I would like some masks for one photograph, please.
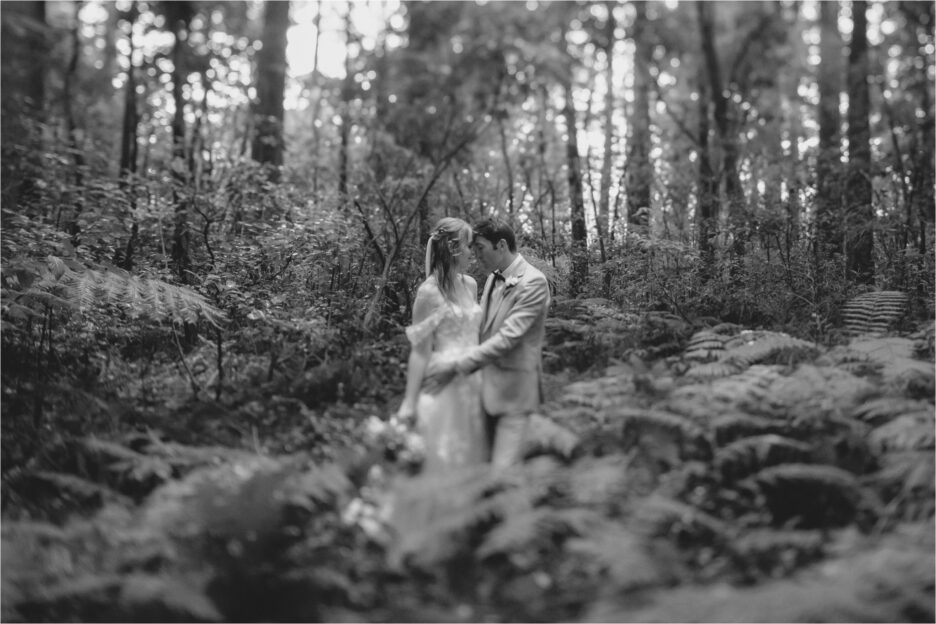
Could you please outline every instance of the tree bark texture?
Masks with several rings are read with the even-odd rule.
[[[874,279],[873,236],[874,218],[872,206],[871,160],[870,137],[870,98],[868,81],[869,69],[869,57],[867,35],[866,4],[865,0],[856,0],[852,3],[853,27],[848,66],[848,166],[845,193],[846,218],[845,223],[847,268],[858,282],[870,284]]]
[[[819,103],[818,117],[819,123],[819,147],[816,172],[816,220],[819,251],[824,252],[841,253],[842,245],[840,188],[841,164],[841,118],[839,102],[842,85],[842,40],[838,27],[839,1],[820,3],[821,62],[818,69]]]
[[[185,119],[184,114],[185,101],[183,91],[185,76],[187,31],[194,12],[191,2],[179,1],[166,3],[167,22],[175,37],[175,41],[171,54],[173,66],[172,74],[174,113],[172,124],[173,183],[173,200],[175,205],[173,238],[171,255],[176,273],[185,284],[189,278],[189,271],[191,264],[190,236],[188,209],[188,200],[181,191],[189,176],[187,171]]]
[[[634,1],[635,16],[633,24],[633,38],[635,46],[634,87],[634,100],[630,124],[631,134],[627,168],[627,217],[630,230],[646,235],[649,224],[651,201],[651,191],[653,180],[653,166],[650,160],[651,139],[650,118],[650,99],[649,95],[651,80],[649,69],[652,63],[652,45],[649,38],[645,0]]]
[[[714,124],[721,152],[721,170],[724,176],[730,231],[732,238],[731,251],[736,259],[744,255],[747,235],[747,217],[743,192],[738,171],[738,148],[735,124],[733,122],[729,99],[726,93],[727,87],[723,84],[720,62],[716,46],[712,12],[717,4],[697,1],[696,6],[698,14],[702,46],[713,109]]]
[[[576,115],[573,99],[571,77],[563,80],[564,98],[564,105],[562,113],[567,127],[566,156],[570,209],[572,242],[571,246],[572,272],[570,276],[570,295],[574,297],[585,289],[588,275],[588,257],[583,184],[582,180],[581,163],[578,147],[578,137]]]
[[[253,159],[259,163],[271,165],[270,180],[277,181],[279,176],[278,169],[283,163],[284,142],[283,137],[284,103],[285,84],[287,64],[286,57],[286,36],[289,25],[289,15],[290,3],[286,1],[267,1],[265,6],[262,47],[257,56],[256,101],[254,107],[255,120],[254,124],[255,132],[251,151]]]

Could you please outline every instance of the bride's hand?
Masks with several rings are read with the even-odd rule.
[[[396,416],[397,420],[409,426],[415,424],[417,416],[415,407],[404,402],[397,411]]]
[[[442,388],[450,382],[456,373],[455,362],[432,362],[426,370],[421,387],[421,391],[430,395],[438,393]]]

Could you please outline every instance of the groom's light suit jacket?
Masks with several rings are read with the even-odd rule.
[[[535,410],[542,400],[542,348],[545,331],[545,321],[550,301],[549,285],[544,274],[518,255],[517,260],[504,271],[504,286],[499,297],[494,295],[494,274],[489,275],[484,287],[481,306],[485,312],[481,321],[480,344],[469,352],[458,368],[465,370],[482,369],[483,384],[482,403],[486,413],[492,416],[523,413]]]

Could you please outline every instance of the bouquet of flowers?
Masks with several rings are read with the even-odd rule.
[[[403,421],[394,414],[386,420],[372,414],[365,423],[364,433],[368,445],[384,449],[385,455],[390,461],[394,461],[413,468],[420,466],[425,458],[425,446],[421,435],[415,431],[411,424]]]

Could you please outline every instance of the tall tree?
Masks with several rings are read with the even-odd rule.
[[[262,47],[257,56],[256,90],[257,96],[254,106],[255,130],[251,153],[254,160],[260,163],[272,165],[270,180],[278,180],[280,167],[283,163],[284,144],[283,139],[284,99],[287,64],[286,55],[286,37],[289,24],[289,15],[290,3],[286,1],[266,1],[265,5]]]
[[[649,223],[653,170],[650,158],[650,145],[651,141],[649,92],[651,83],[650,69],[652,62],[652,46],[649,36],[645,0],[634,1],[635,16],[632,29],[632,35],[635,46],[634,69],[634,101],[629,125],[630,131],[627,170],[627,210],[628,224],[639,232],[645,232]]]
[[[572,273],[570,277],[570,295],[574,297],[585,289],[588,275],[588,256],[583,183],[581,161],[578,146],[578,134],[577,119],[573,97],[572,74],[570,67],[567,72],[562,72],[561,84],[564,100],[562,115],[565,121],[567,138],[565,143],[569,200],[570,200]],[[563,46],[566,38],[563,36]]]
[[[731,250],[736,259],[744,254],[747,233],[746,212],[738,168],[738,145],[735,126],[726,86],[723,82],[719,54],[716,47],[713,12],[718,5],[714,3],[696,2],[703,55],[709,87],[708,91],[712,100],[714,125],[721,153],[721,168],[724,177],[725,191],[728,202],[728,214],[732,239]]]
[[[867,32],[866,0],[854,0],[852,4],[853,29],[849,50],[848,73],[848,159],[847,182],[845,188],[846,229],[845,233],[847,268],[860,283],[872,283],[874,279],[872,185],[871,178],[870,120],[869,67]]]
[[[121,185],[127,192],[132,222],[130,235],[117,263],[122,269],[131,270],[134,262],[134,251],[138,236],[139,226],[133,215],[136,205],[133,187],[137,168],[138,147],[137,143],[139,118],[137,106],[136,83],[136,73],[134,63],[135,48],[133,30],[138,13],[137,3],[132,1],[128,10],[123,13],[122,23],[126,28],[126,35],[128,43],[127,54],[127,78],[124,87],[124,110],[121,137],[120,169]]]
[[[176,272],[184,283],[188,281],[191,259],[188,199],[183,191],[184,185],[189,177],[187,169],[185,118],[185,100],[183,86],[186,80],[186,69],[187,57],[186,44],[190,22],[194,15],[193,3],[186,1],[165,3],[168,26],[174,35],[174,42],[171,54],[174,113],[172,120],[172,146],[173,200],[175,207],[173,240],[171,253]]]
[[[842,87],[842,40],[838,26],[839,2],[820,2],[820,46],[821,62],[818,69],[819,105],[818,113],[819,129],[819,144],[816,169],[816,219],[818,240],[823,251],[842,252],[842,237],[840,217],[840,186],[839,177],[841,157],[840,135],[841,131],[840,95]]]
[[[47,42],[46,5],[45,1],[4,2],[0,16],[2,27],[0,62],[2,66],[0,73],[0,90],[2,94],[2,114],[0,120],[2,127],[2,192],[4,208],[19,209],[21,205],[36,199],[38,195],[37,179],[41,168],[37,158],[41,151],[41,135],[35,123],[42,120],[45,106],[45,74],[48,46]]]

